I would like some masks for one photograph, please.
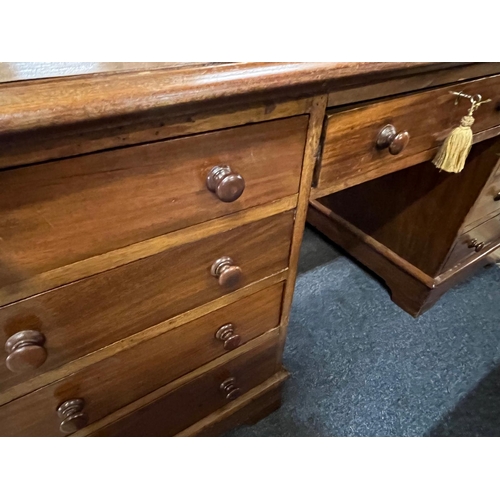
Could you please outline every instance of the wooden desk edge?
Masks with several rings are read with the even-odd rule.
[[[478,63],[423,63],[242,63],[160,69],[144,72],[82,75],[78,77],[58,78],[5,83],[1,84],[3,105],[0,117],[0,134],[11,134],[39,128],[45,124],[55,127],[61,127],[106,119],[115,119],[121,116],[136,115],[154,110],[197,104],[222,99],[231,102],[248,95],[270,96],[284,93],[290,98],[327,92],[333,86],[351,85],[369,77],[372,81],[404,74],[405,75]]]

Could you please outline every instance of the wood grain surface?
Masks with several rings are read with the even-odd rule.
[[[311,98],[306,97],[290,101],[280,99],[259,101],[237,106],[218,106],[194,108],[188,112],[173,113],[169,109],[148,113],[141,117],[135,116],[120,120],[102,120],[71,126],[38,130],[34,133],[29,130],[23,133],[0,135],[0,146],[2,153],[0,157],[0,168],[5,168],[76,156],[87,153],[158,141],[163,139],[174,138],[261,122],[304,114],[309,107]]]
[[[59,367],[33,377],[0,393],[0,406],[79,371],[108,358],[124,350],[132,348],[157,337],[172,329],[177,328],[256,293],[286,280],[288,270],[283,270],[268,277],[252,283],[229,294],[224,295],[212,301],[207,302],[198,307],[191,309],[141,331],[119,340],[89,354],[66,363]],[[244,349],[244,345],[239,348]]]
[[[500,238],[500,214],[496,214],[489,220],[485,222],[466,233],[459,235],[455,244],[451,252],[443,266],[443,270],[447,270],[456,266],[475,254],[483,254],[487,252],[499,242]]]
[[[301,180],[297,205],[297,213],[293,230],[289,267],[289,275],[286,283],[283,301],[283,305],[281,322],[283,327],[281,332],[280,347],[278,350],[277,369],[281,367],[283,351],[286,339],[286,330],[289,320],[298,268],[298,264],[306,219],[312,180],[315,165],[320,153],[320,141],[326,104],[326,96],[322,96],[314,99],[310,109],[309,122],[303,163]]]
[[[292,195],[298,191],[307,122],[307,117],[297,117],[192,137],[103,153],[0,172],[0,285],[5,286],[29,279],[38,274],[172,231]],[[211,168],[220,164],[228,164],[245,179],[245,190],[239,199],[231,203],[222,202],[206,186],[206,177]]]
[[[477,225],[487,220],[500,211],[500,158],[496,164],[490,177],[477,199],[474,205],[469,212],[464,222],[463,230],[467,231]],[[500,155],[500,140],[498,150]]]
[[[212,235],[226,231],[293,209],[296,205],[297,195],[292,195],[275,202],[245,210],[163,235],[99,255],[39,274],[35,276],[13,284],[0,287],[0,305],[5,305],[50,289],[127,264],[131,262],[151,256],[180,245],[194,242]]]
[[[443,264],[468,213],[497,163],[500,150],[500,142],[497,138],[474,145],[470,154],[466,168],[458,175],[439,172],[430,161],[364,183],[320,199],[321,204],[328,208],[347,221],[430,276],[436,277],[441,271]]]
[[[373,80],[382,79],[403,73],[410,74],[465,64],[463,63],[345,63],[251,63],[215,64],[204,68],[192,67],[122,74],[81,76],[64,79],[49,79],[31,84],[2,83],[2,113],[0,117],[0,133],[14,133],[46,127],[59,127],[102,119],[112,119],[125,115],[135,115],[158,109],[200,104],[207,101],[224,100],[228,103],[237,99],[259,93],[260,97],[286,93],[292,98],[309,94],[327,91],[331,84],[339,85],[343,81],[347,84],[362,81],[369,77]]]
[[[71,76],[84,75],[100,73],[107,73],[149,71],[156,69],[169,69],[191,67],[200,67],[210,65],[212,63],[164,62],[52,62],[2,62],[0,65],[0,83],[18,81],[52,78],[59,78]]]
[[[484,63],[472,64],[442,69],[432,69],[428,71],[416,74],[401,74],[393,78],[388,78],[381,81],[373,81],[366,80],[361,84],[331,90],[328,95],[328,107],[341,106],[358,102],[372,100],[394,95],[417,91],[479,78],[500,73],[500,63]]]
[[[84,68],[85,64],[66,66],[41,68],[0,65],[1,112],[0,117],[0,231],[0,340],[29,329],[41,332],[47,359],[29,374],[14,374],[0,364],[0,435],[61,435],[57,408],[64,402],[79,400],[79,419],[86,426],[74,434],[97,436],[212,435],[243,422],[252,422],[280,406],[280,387],[286,378],[281,363],[309,197],[333,192],[427,160],[467,109],[465,100],[455,107],[447,90],[458,89],[493,99],[477,111],[474,141],[486,141],[473,149],[472,160],[500,133],[500,76],[437,88],[450,82],[498,73],[495,63],[209,63],[132,65]],[[393,299],[412,314],[419,315],[463,274],[471,272],[499,248],[500,232],[491,200],[476,204],[477,219],[468,218],[464,206],[486,191],[491,172],[484,162],[472,172],[468,190],[455,186],[454,193],[461,199],[450,226],[474,255],[461,256],[459,266],[433,277],[359,227],[344,212],[341,217],[329,203],[312,202],[309,213],[313,224],[382,276],[392,291]],[[407,148],[371,151],[380,127],[391,122],[399,133],[409,131]],[[364,212],[370,225],[377,213],[370,197],[352,196],[335,201],[348,213]],[[226,187],[214,176],[215,192],[206,190],[206,175],[215,165],[230,165]],[[429,207],[438,206],[443,196],[427,201],[424,180],[414,183]],[[479,253],[470,247],[472,233],[489,241]],[[427,217],[418,218],[418,200],[407,214],[417,214],[415,226],[425,228]],[[232,337],[227,346],[216,334],[223,325]],[[226,262],[222,276],[214,277],[213,262]],[[434,90],[388,99],[393,94],[427,88]],[[399,219],[386,216],[377,230]],[[323,128],[327,101],[332,107]]]
[[[455,106],[456,97],[449,91],[461,91],[471,94],[479,94],[492,101],[480,107],[475,114],[474,133],[489,129],[500,125],[500,114],[498,106],[500,102],[500,76],[486,78],[387,100],[343,111],[332,111],[328,116],[324,141],[323,153],[317,183],[318,190],[334,192],[363,182],[371,171],[381,170],[380,175],[386,174],[388,165],[395,171],[417,163],[415,156],[424,151],[438,147],[446,137],[451,129],[459,125],[461,117],[466,115],[471,101],[461,98]],[[409,145],[399,155],[391,155],[387,149],[377,149],[376,144],[378,132],[387,124],[392,124],[398,133],[406,130],[410,136]]]
[[[220,384],[229,377],[234,377],[243,395],[275,374],[276,343],[277,339],[276,335],[272,334],[262,338],[263,342],[256,346],[252,350],[232,359],[223,365],[207,371],[189,382],[114,422],[91,433],[92,436],[118,436],[122,437],[143,436],[172,436],[229,403],[220,392]]]
[[[326,206],[322,204],[321,200],[315,200],[310,203],[308,214],[308,221],[321,232],[374,272],[386,283],[390,290],[392,300],[408,313],[416,317],[431,308],[440,297],[453,286],[470,276],[482,267],[499,259],[496,254],[500,245],[498,238],[479,252],[469,251],[468,255],[454,267],[445,270],[434,278],[430,276],[372,237],[353,224],[346,220]],[[490,222],[494,227],[488,226],[475,235],[487,237],[496,232],[500,219]]]
[[[239,398],[209,415],[177,434],[176,437],[218,436],[235,427],[243,424],[250,425],[255,423],[280,407],[282,398],[282,385],[288,379],[289,375],[286,370],[281,370],[261,384],[244,394]]]
[[[35,373],[40,374],[166,320],[287,268],[293,220],[293,212],[288,212],[250,224],[185,245],[161,253],[10,305],[0,309],[1,335],[5,340],[18,331],[32,329],[42,332],[46,339],[47,360]],[[242,279],[232,287],[221,287],[210,271],[213,262],[224,255],[231,256],[242,269]],[[4,353],[0,367],[0,387],[4,390],[25,380],[32,375],[11,373],[3,363]]]
[[[0,435],[59,435],[58,422],[54,411],[63,401],[76,397],[84,399],[88,423],[94,422],[166,384],[226,353],[220,341],[215,338],[215,333],[221,325],[232,321],[243,344],[278,325],[283,285],[278,284],[176,329],[170,331],[138,346],[120,352],[113,356],[73,374],[59,381],[0,408]]]

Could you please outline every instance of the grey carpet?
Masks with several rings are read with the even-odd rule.
[[[384,286],[372,275],[311,229],[307,229],[302,248],[298,277],[283,362],[292,375],[285,385],[282,408],[253,426],[243,426],[231,432],[231,436],[500,436],[500,268],[495,266],[484,269],[446,294],[435,307],[415,320],[392,303]]]

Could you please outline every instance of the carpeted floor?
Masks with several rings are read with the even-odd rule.
[[[243,426],[228,435],[237,436],[500,436],[500,268],[493,266],[482,270],[477,275],[448,292],[435,307],[416,320],[394,305],[383,285],[373,276],[312,230],[307,229],[302,248],[300,266],[284,358],[285,365],[292,375],[285,385],[282,408],[253,426]]]

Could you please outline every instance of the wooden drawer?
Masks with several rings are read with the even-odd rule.
[[[135,412],[91,434],[93,436],[106,436],[110,437],[121,436],[129,437],[138,436],[172,436],[223,406],[229,402],[221,392],[220,387],[223,382],[233,377],[242,394],[257,386],[273,375],[276,370],[276,361],[277,337],[273,336],[269,341],[229,362],[223,366],[210,371],[147,405]]]
[[[442,270],[447,270],[464,261],[468,258],[489,248],[500,240],[500,215],[497,215],[486,222],[465,233],[458,237],[456,242]]]
[[[14,374],[6,368],[4,352],[0,361],[0,389],[2,390],[154,325],[287,268],[294,212],[287,212],[157,254],[149,257],[25,300],[0,308],[0,321],[3,343],[18,331],[35,330],[42,332],[46,339],[45,348],[48,355],[44,364],[32,372]],[[235,284],[220,285],[218,279],[211,275],[212,263],[224,256],[230,256],[243,273]]]
[[[466,228],[473,226],[475,222],[479,222],[500,211],[500,171],[497,167],[483,189],[475,204],[467,216],[464,224]]]
[[[0,286],[21,282],[40,273],[143,240],[297,193],[298,189],[308,117],[300,116],[189,137],[132,147],[0,172]],[[240,198],[231,203],[224,202],[206,188],[206,177],[213,166],[226,164],[245,179],[245,188]]]
[[[277,326],[279,322],[282,288],[281,283],[205,316],[119,353],[19,399],[0,408],[0,435],[47,436],[62,436],[59,427],[61,421],[55,410],[65,401],[77,398],[84,398],[84,410],[89,422],[93,422],[149,393],[227,352],[222,341],[215,338],[215,334],[221,326],[232,323],[234,334],[238,335],[242,344]]]
[[[470,106],[470,101],[461,98],[455,106],[456,97],[449,91],[462,91],[469,94],[481,94],[483,99],[492,98],[491,102],[480,107],[475,114],[474,133],[500,125],[499,101],[500,97],[500,75],[474,81],[382,101],[341,111],[331,110],[327,116],[322,157],[317,185],[319,196],[334,192],[429,159],[421,154],[440,145],[451,129],[459,125],[461,117],[465,115]],[[397,133],[408,131],[410,138],[407,147],[398,154],[391,154],[387,148],[379,149],[376,144],[379,131],[387,124],[393,125]]]

